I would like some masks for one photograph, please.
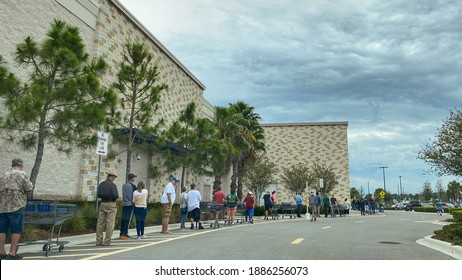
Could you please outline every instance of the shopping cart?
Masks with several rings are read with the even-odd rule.
[[[210,205],[210,211],[215,214],[215,222],[210,224],[211,229],[213,227],[214,229],[219,228],[219,215],[224,212],[224,205],[222,204],[217,204],[214,202],[213,201]]]
[[[271,211],[271,215],[272,219],[278,219],[279,217],[278,211],[281,207],[281,205],[279,204],[274,204],[272,207]]]
[[[296,206],[289,203],[283,203],[281,204],[282,218],[284,218],[284,216],[289,216],[290,218],[291,219],[296,217],[295,210],[296,210]]]
[[[342,207],[338,204],[331,204],[331,217],[336,217],[337,215],[337,214],[341,216],[341,211],[340,207]]]
[[[246,208],[245,204],[243,204],[239,203],[236,208],[235,220],[237,224],[238,223],[243,224],[245,221],[246,212]]]
[[[60,252],[64,250],[65,244],[69,243],[69,241],[64,241],[60,240],[60,236],[62,225],[65,221],[76,217],[78,207],[73,204],[60,203],[55,200],[39,200],[37,199],[33,200],[28,200],[25,209],[25,214],[24,223],[32,225],[51,225],[51,232],[49,240],[39,241],[26,241],[18,244],[18,247],[23,246],[37,244],[44,244],[42,248],[45,252],[45,256],[49,256],[52,247],[58,247]],[[54,239],[56,225],[59,227],[56,237]]]

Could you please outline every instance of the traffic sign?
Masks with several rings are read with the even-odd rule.
[[[108,133],[102,132],[98,132],[98,140],[96,152],[97,155],[102,155],[106,156],[108,153]]]

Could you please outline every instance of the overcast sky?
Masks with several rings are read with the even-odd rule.
[[[405,192],[419,193],[425,181],[431,182],[433,189],[440,178],[445,185],[456,177],[439,177],[425,172],[430,168],[421,160],[416,159],[417,152],[436,135],[437,130],[448,116],[450,109],[461,109],[462,95],[462,1],[456,0],[362,0],[329,1],[313,0],[274,1],[270,0],[221,1],[207,0],[153,0],[149,1],[119,0],[144,25],[206,86],[205,97],[211,104],[223,106],[241,100],[256,108],[264,123],[349,121],[348,135],[351,187],[369,189],[371,193],[378,187],[383,187],[383,173],[379,166],[386,166],[385,175],[387,190],[397,194],[400,178]]]

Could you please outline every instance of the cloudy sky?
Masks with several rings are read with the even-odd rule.
[[[225,105],[241,100],[255,107],[264,122],[301,122],[348,121],[351,187],[369,189],[371,193],[378,187],[383,187],[383,173],[379,166],[385,166],[386,189],[397,194],[400,179],[405,192],[419,193],[427,180],[434,186],[440,178],[445,186],[453,177],[437,177],[425,172],[430,168],[423,161],[416,159],[417,152],[436,135],[437,130],[448,116],[449,109],[462,108],[462,1],[453,0],[330,0],[244,0],[225,1],[203,0],[153,0],[149,1],[119,0],[137,18],[206,86],[205,98],[214,105]]]

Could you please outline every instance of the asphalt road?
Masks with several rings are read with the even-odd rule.
[[[253,224],[240,224],[235,226],[212,229],[206,224],[204,230],[172,230],[173,234],[166,235],[155,232],[150,232],[147,239],[113,240],[113,246],[105,247],[96,247],[93,240],[82,244],[68,244],[63,252],[52,251],[49,257],[45,257],[41,251],[23,253],[25,259],[62,259],[73,260],[86,259],[115,260],[253,260],[450,260],[454,258],[437,251],[417,244],[416,240],[432,234],[434,230],[441,229],[444,224],[442,220],[449,217],[440,217],[433,213],[426,213],[397,211],[388,211],[384,214],[365,216],[354,214],[347,217],[326,218],[322,217],[315,222],[310,222],[304,218],[292,219],[287,218],[267,221],[258,220]]]

